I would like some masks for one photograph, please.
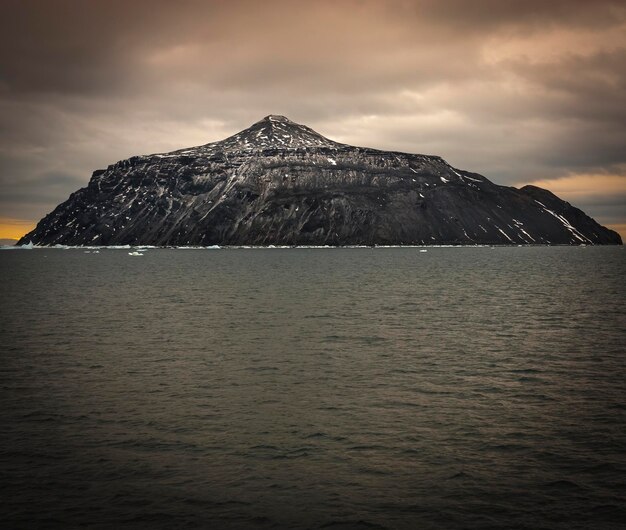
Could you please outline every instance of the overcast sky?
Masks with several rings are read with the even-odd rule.
[[[89,180],[92,171],[133,155],[166,151],[223,139],[269,114],[282,114],[335,140],[356,145],[439,155],[456,167],[479,172],[499,184],[520,185],[536,181],[626,236],[626,1],[474,0],[317,0],[308,2],[272,0],[144,0],[0,0],[0,225],[6,227],[0,238],[26,229]]]

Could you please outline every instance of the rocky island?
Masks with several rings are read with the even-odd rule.
[[[440,157],[357,147],[338,143],[282,116],[270,115],[235,135],[218,142],[162,154],[135,156],[94,172],[87,186],[77,191],[45,217],[17,244],[94,246],[107,245],[204,246],[217,245],[418,245],[621,244],[620,236],[545,189],[532,186],[517,188],[495,184],[481,175],[453,167]]]

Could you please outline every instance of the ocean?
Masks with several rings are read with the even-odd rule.
[[[38,249],[0,252],[0,512],[3,528],[250,528],[261,529],[624,528],[626,504],[626,252],[623,247],[458,247],[438,248],[151,249],[136,257],[127,250]]]

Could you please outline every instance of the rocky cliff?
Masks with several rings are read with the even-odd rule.
[[[268,116],[245,130],[222,141],[164,154],[135,156],[94,172],[88,186],[75,192],[19,241],[47,245],[302,245],[499,244],[621,244],[620,236],[546,190],[528,185],[520,189],[497,185],[480,175],[452,167],[440,157],[377,150],[335,143],[309,128],[279,116]]]

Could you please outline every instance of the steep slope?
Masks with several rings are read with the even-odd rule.
[[[455,169],[439,157],[392,152],[350,146],[331,141],[311,129],[280,116],[268,116],[242,132],[221,141],[164,154],[136,156],[94,172],[88,186],[72,194],[19,242],[43,245],[120,245],[124,244],[165,245],[333,245],[448,244],[622,244],[619,235],[595,222],[581,211],[546,190],[530,186],[520,189],[495,185],[481,175]]]

